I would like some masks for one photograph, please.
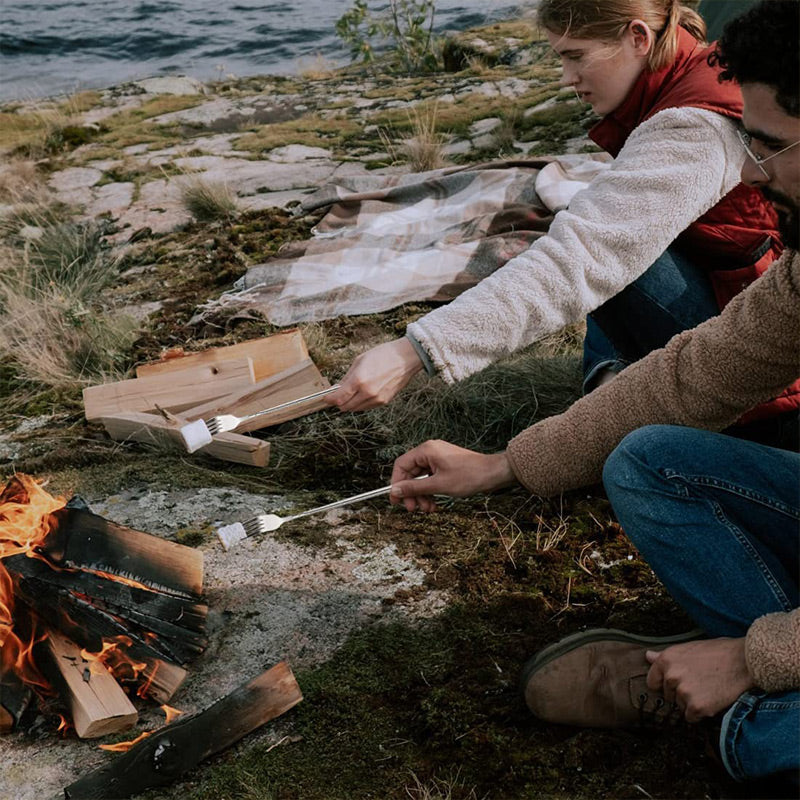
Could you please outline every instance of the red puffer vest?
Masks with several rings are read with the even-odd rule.
[[[761,275],[784,249],[777,228],[777,214],[758,189],[739,184],[680,234],[674,242],[696,262],[706,268],[720,308]],[[595,125],[588,133],[594,142],[616,158],[630,134],[641,123],[667,108],[692,107],[708,110],[736,120],[741,120],[743,105],[740,87],[731,81],[719,83],[719,69],[708,64],[708,57],[714,48],[701,46],[685,29],[679,27],[677,54],[672,64],[655,72],[643,72],[622,105]],[[750,422],[800,407],[800,379],[780,396],[751,410],[739,422]]]

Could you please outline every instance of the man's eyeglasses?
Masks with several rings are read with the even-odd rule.
[[[775,157],[800,144],[800,140],[789,145],[777,152],[764,157],[756,155],[751,149],[752,137],[749,133],[739,128],[737,132],[742,145],[747,154],[759,169],[765,178],[769,180],[771,177],[763,166],[764,163]]]

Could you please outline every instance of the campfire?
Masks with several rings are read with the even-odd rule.
[[[43,710],[63,713],[62,727],[71,724],[81,738],[97,737],[131,727],[139,716],[130,698],[148,698],[166,704],[185,678],[185,665],[205,648],[206,605],[202,602],[203,562],[199,551],[115,524],[90,512],[83,500],[52,497],[35,479],[18,474],[0,491],[0,731],[8,732],[20,725],[33,697]]]

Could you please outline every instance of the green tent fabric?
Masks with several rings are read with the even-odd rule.
[[[727,22],[743,13],[755,5],[759,0],[701,0],[698,10],[708,25],[708,32],[707,37],[709,42],[713,42],[719,38]]]

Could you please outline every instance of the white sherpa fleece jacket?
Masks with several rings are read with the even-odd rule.
[[[739,183],[744,154],[733,121],[718,114],[695,108],[676,108],[661,111],[635,129],[613,163],[572,199],[569,208],[557,213],[547,235],[536,241],[530,248],[448,304],[433,311],[408,326],[407,333],[423,347],[437,371],[448,382],[458,381],[515,351],[582,318],[641,276],[687,226],[708,210]]]

